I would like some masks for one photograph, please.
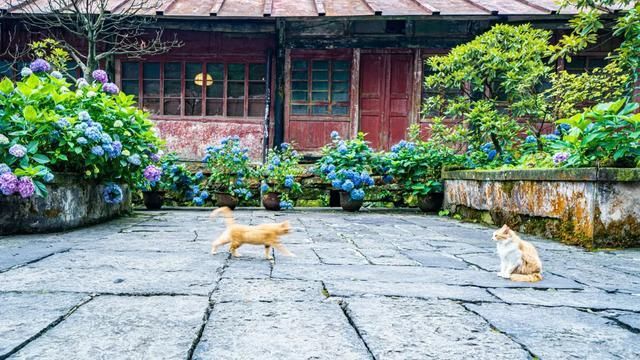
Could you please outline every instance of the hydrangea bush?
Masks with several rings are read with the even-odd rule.
[[[365,199],[365,188],[376,185],[371,175],[374,169],[377,168],[379,163],[375,152],[369,147],[368,142],[365,141],[363,133],[359,133],[355,139],[347,140],[343,140],[335,130],[331,134],[332,142],[324,147],[322,151],[323,155],[318,162],[317,172],[324,181],[331,184],[334,189],[349,193],[351,199],[357,201]]]
[[[241,145],[240,140],[238,136],[224,137],[219,144],[214,146],[208,146],[206,150],[206,154],[203,160],[211,174],[207,182],[208,186],[217,192],[224,193],[237,197],[239,199],[250,200],[253,196],[250,187],[250,181],[254,178],[255,172],[248,155],[249,149]]]
[[[119,92],[116,85],[108,85],[108,76],[103,72],[97,73],[93,84],[80,79],[76,84],[70,83],[45,60],[37,59],[21,71],[22,78],[17,83],[5,77],[0,83],[0,167],[3,171],[0,186],[4,195],[17,194],[25,198],[35,195],[46,196],[46,182],[54,181],[54,172],[65,172],[82,174],[86,178],[106,184],[103,198],[108,202],[122,201],[122,189],[116,190],[119,184],[137,184],[143,177],[143,170],[156,159],[161,144],[146,113],[137,108],[132,97]]]
[[[259,172],[262,179],[260,190],[262,194],[272,192],[280,194],[280,209],[289,209],[293,208],[292,196],[302,193],[301,184],[297,179],[304,171],[299,162],[301,157],[290,143],[284,143],[269,152],[266,162],[259,168]]]

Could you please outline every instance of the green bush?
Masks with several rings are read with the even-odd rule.
[[[292,196],[302,193],[301,183],[296,179],[305,171],[299,164],[301,156],[294,150],[292,145],[288,143],[282,143],[279,147],[274,149],[269,152],[266,162],[258,169],[262,180],[260,189],[263,194],[270,192],[281,193],[281,198],[280,207],[283,209],[288,209],[293,207]]]

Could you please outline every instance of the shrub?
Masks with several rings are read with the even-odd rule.
[[[253,195],[250,189],[250,182],[255,176],[255,172],[248,155],[249,149],[241,146],[239,136],[224,137],[218,145],[207,147],[205,156],[203,160],[206,164],[211,174],[207,183],[214,191],[231,195],[246,200],[251,199]]]
[[[6,196],[18,191],[21,196],[46,195],[45,183],[53,180],[53,172],[67,172],[83,174],[85,178],[113,184],[123,183],[131,185],[138,183],[143,179],[143,170],[150,164],[158,161],[157,153],[161,144],[146,113],[137,108],[132,97],[120,92],[113,83],[96,81],[90,84],[81,78],[75,85],[70,83],[46,61],[37,59],[21,71],[22,79],[15,83],[5,77],[0,83],[0,163],[4,173],[1,185]],[[114,201],[122,197],[112,195],[117,193],[111,185],[109,194],[105,194],[105,200]]]
[[[260,190],[264,194],[269,192],[273,192],[281,194],[281,200],[280,207],[283,209],[288,209],[293,207],[293,203],[291,197],[293,195],[302,193],[301,183],[296,178],[303,173],[303,169],[299,164],[300,156],[289,143],[283,143],[277,148],[269,152],[266,163],[259,168],[259,172],[262,179]]]

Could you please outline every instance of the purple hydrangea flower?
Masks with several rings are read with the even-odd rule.
[[[123,201],[123,193],[121,187],[116,184],[112,183],[108,183],[103,190],[103,198],[106,203],[111,204],[117,204]]]
[[[25,177],[20,178],[18,182],[17,187],[19,193],[22,198],[27,198],[32,197],[35,191],[35,186],[31,178],[25,176]]]
[[[120,141],[115,141],[110,144],[111,146],[111,151],[108,152],[109,158],[114,158],[118,156],[122,153],[122,145]]]
[[[153,183],[157,182],[160,180],[162,173],[162,169],[159,168],[153,165],[148,165],[143,172],[144,178]]]
[[[92,75],[93,79],[99,82],[104,84],[108,82],[108,77],[107,73],[103,70],[96,70],[92,72]]]
[[[51,66],[48,62],[43,59],[36,59],[31,63],[29,67],[31,71],[35,73],[42,72],[47,72],[51,70]]]
[[[154,153],[153,155],[152,153],[150,157],[153,162],[157,162],[160,161],[161,155],[157,153]]]
[[[76,81],[76,87],[79,89],[81,89],[87,86],[89,86],[89,83],[83,78],[81,78]]]
[[[555,154],[554,153],[553,160],[554,164],[558,165],[559,164],[563,163],[565,161],[569,158],[570,154],[566,152],[559,152]]]
[[[18,181],[17,177],[13,174],[8,172],[0,175],[0,191],[4,195],[8,196],[14,194],[17,190]]]
[[[27,149],[23,146],[18,144],[14,144],[11,148],[10,146],[9,153],[12,155],[17,158],[21,158],[25,156],[27,151]]]
[[[11,170],[9,166],[3,163],[1,163],[0,166],[0,175],[7,173],[11,173]]]
[[[105,83],[102,88],[104,92],[111,94],[117,94],[119,91],[119,89],[117,85],[113,83]]]

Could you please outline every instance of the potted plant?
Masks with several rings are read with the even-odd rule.
[[[441,208],[443,199],[443,186],[441,180],[441,172],[444,163],[453,161],[456,156],[451,149],[426,141],[420,141],[418,134],[418,129],[414,127],[409,129],[410,141],[403,140],[393,146],[387,156],[390,175],[394,178],[407,202],[416,205],[425,212],[436,211]]]
[[[221,140],[220,144],[207,147],[205,156],[203,160],[207,165],[210,175],[207,181],[207,185],[215,191],[218,206],[224,206],[234,209],[240,200],[249,200],[252,196],[249,183],[255,174],[248,155],[249,149],[241,146],[239,137],[237,136],[226,137]]]
[[[299,164],[300,157],[290,144],[284,143],[277,148],[269,152],[266,163],[261,166],[259,170],[263,180],[260,188],[263,206],[268,210],[274,210],[289,209],[293,207],[291,196],[302,192],[301,185],[295,178],[303,173],[303,169]]]
[[[340,191],[340,204],[344,211],[357,211],[362,207],[365,196],[365,188],[373,186],[375,183],[371,175],[374,164],[375,154],[364,139],[364,133],[359,133],[355,139],[347,140],[343,140],[337,132],[333,131],[331,135],[332,142],[324,147],[322,151],[323,155],[319,162],[318,172],[320,177],[325,181],[331,184],[334,189]]]
[[[161,179],[163,176],[163,172],[162,168],[152,165],[148,165],[143,172],[144,180],[141,185],[143,194],[143,198],[145,206],[148,210],[158,210],[162,208],[165,193]]]

